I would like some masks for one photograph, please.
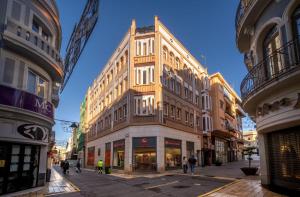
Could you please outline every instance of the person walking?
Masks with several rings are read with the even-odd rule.
[[[81,173],[81,168],[80,159],[78,159],[77,162],[76,167],[77,167],[76,171],[77,173]]]
[[[192,175],[194,175],[194,171],[197,160],[195,158],[193,154],[189,159],[188,161],[189,163]]]
[[[100,158],[97,164],[98,170],[98,174],[101,173],[102,175],[103,167],[103,162]]]
[[[63,170],[64,175],[65,174],[68,173],[69,167],[69,162],[66,160],[64,163]]]
[[[188,161],[186,157],[184,155],[183,160],[183,170],[186,175],[188,168]]]

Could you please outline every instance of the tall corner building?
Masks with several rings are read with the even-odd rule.
[[[43,186],[46,180],[47,158],[48,148],[50,136],[54,122],[54,108],[57,107],[59,100],[58,93],[63,74],[61,59],[59,54],[61,42],[61,28],[59,20],[59,14],[54,0],[38,0],[34,1],[14,0],[1,0],[0,11],[0,195],[25,190],[36,187]]]
[[[202,134],[211,131],[212,126],[211,117],[211,104],[209,98],[210,85],[207,71],[202,66],[160,21],[156,16],[153,26],[137,27],[134,19],[130,28],[104,67],[102,71],[89,88],[86,97],[88,131],[86,141],[86,165],[93,168],[99,159],[104,160],[105,165],[128,172],[137,171],[156,171],[160,172],[171,169],[181,168],[183,156],[189,157],[193,154],[201,163]]]
[[[235,91],[228,83],[219,72],[213,74],[209,76],[211,87],[210,93],[212,102],[212,118],[213,122],[212,131],[207,137],[209,142],[207,143],[208,149],[205,149],[204,156],[205,166],[215,162],[217,160],[223,163],[231,162],[241,160],[243,159],[243,151],[244,145],[242,131],[242,118],[246,115],[241,106],[241,100]]]
[[[236,44],[241,53],[244,53],[244,59],[248,72],[241,84],[241,92],[244,110],[256,121],[259,141],[260,153],[260,162],[261,184],[284,190],[296,191],[300,192],[300,43],[299,39],[300,31],[300,2],[296,0],[241,0],[236,13]]]

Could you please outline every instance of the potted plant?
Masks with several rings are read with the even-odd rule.
[[[258,169],[257,167],[251,167],[251,161],[253,160],[252,157],[253,154],[257,154],[256,147],[248,147],[243,150],[243,154],[248,156],[247,159],[249,161],[249,165],[248,167],[244,167],[240,169],[244,172],[244,174],[248,176],[251,175],[255,175],[257,173]]]
[[[217,166],[221,166],[222,164],[222,160],[219,158],[218,157],[215,161],[215,165]]]

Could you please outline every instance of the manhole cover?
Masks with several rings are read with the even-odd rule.
[[[178,186],[173,186],[173,188],[180,189],[188,188],[192,186],[180,185],[176,185]]]

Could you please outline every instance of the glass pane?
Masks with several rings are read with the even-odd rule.
[[[11,157],[11,161],[12,163],[16,163],[19,162],[19,156],[13,155]]]
[[[31,147],[30,146],[26,146],[25,149],[24,155],[25,154],[26,155],[30,155],[31,153]]]
[[[17,164],[13,164],[11,165],[10,166],[10,172],[16,172],[18,168],[18,165]]]
[[[29,170],[30,168],[30,164],[24,164],[23,166],[23,170]]]
[[[30,156],[25,156],[24,158],[24,162],[30,162]]]
[[[39,96],[43,98],[45,98],[46,94],[45,95],[46,89],[46,81],[41,78],[39,78],[38,91],[38,96]]]
[[[36,92],[36,75],[33,73],[29,71],[28,74],[27,89],[30,93],[35,94]]]
[[[20,146],[18,145],[13,145],[12,148],[12,154],[19,154],[20,152]]]

